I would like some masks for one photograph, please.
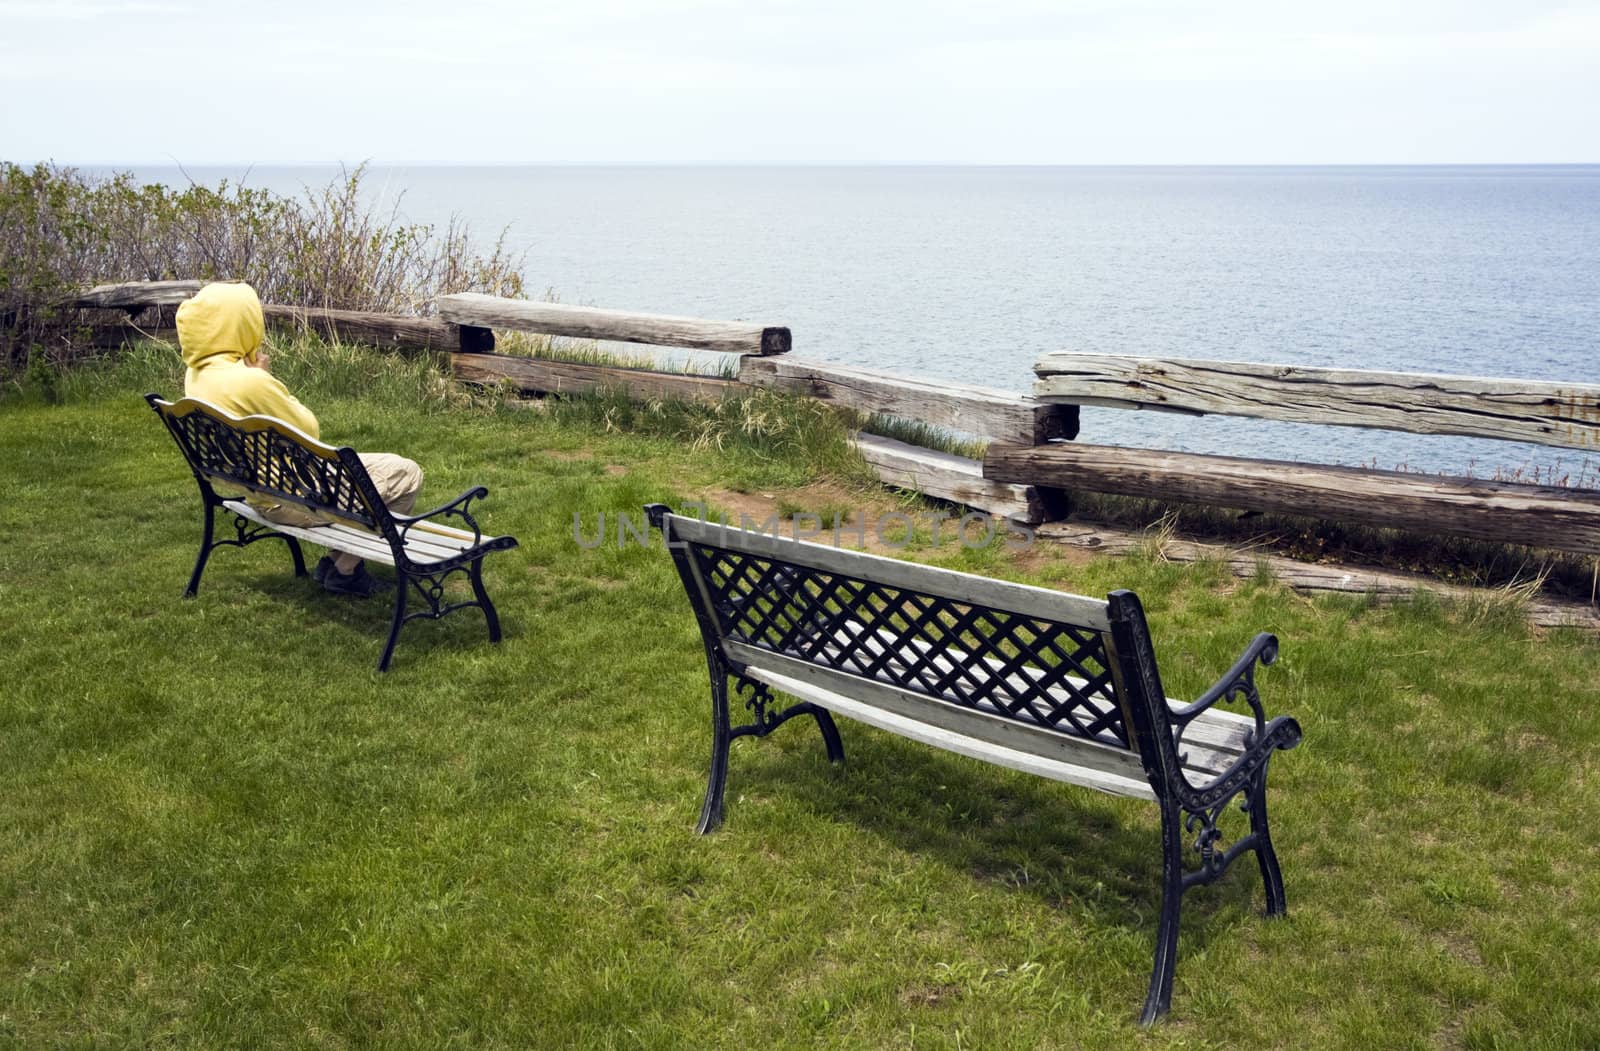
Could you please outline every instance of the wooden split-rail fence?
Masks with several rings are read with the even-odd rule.
[[[998,444],[989,446],[983,463],[986,478],[1182,502],[1303,515],[1592,555],[1600,554],[1600,490],[1286,461],[1073,443],[1040,448]],[[1036,362],[1035,395],[1044,402],[1201,414],[1210,413],[1284,421],[1516,441],[1561,449],[1600,450],[1600,385],[1101,354],[1053,353]]]
[[[606,388],[622,390],[638,400],[715,401],[762,386],[799,393],[861,413],[885,415],[969,434],[981,440],[1029,445],[1076,436],[1078,412],[1074,407],[1048,404],[1015,392],[909,377],[882,371],[808,360],[791,354],[792,334],[785,326],[657,315],[463,293],[438,297],[436,318],[409,318],[366,312],[264,305],[269,324],[309,327],[323,335],[392,349],[447,351],[456,377],[471,383],[508,382],[526,393],[572,394]],[[856,446],[884,483],[1032,525],[1059,517],[1065,509],[1060,495],[1037,485],[987,481],[977,460],[866,433],[857,436]],[[496,353],[495,331],[728,353],[740,357],[737,379]],[[199,290],[198,280],[100,286],[82,295],[76,306],[125,309],[130,315],[147,305],[172,305]],[[134,329],[111,326],[100,343],[136,334]]]
[[[1600,449],[1600,385],[1063,352],[1040,358],[1032,395],[807,359],[792,353],[793,336],[786,326],[654,315],[463,293],[438,297],[436,319],[268,305],[269,322],[309,327],[325,335],[394,349],[447,351],[457,377],[475,383],[509,382],[525,392],[562,394],[614,387],[642,400],[716,401],[757,386],[790,391],[860,412],[907,420],[971,436],[989,444],[982,462],[873,435],[860,434],[857,446],[885,483],[1034,525],[1064,515],[1071,491],[1089,491],[1344,520],[1592,555],[1600,554],[1600,490],[1079,443],[1080,405],[1256,418],[1512,440],[1568,449]],[[494,353],[496,330],[738,354],[736,379]],[[127,309],[179,302],[199,288],[199,281],[105,285],[83,294],[76,306]]]

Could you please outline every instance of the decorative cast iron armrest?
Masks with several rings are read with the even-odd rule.
[[[487,487],[477,486],[465,491],[453,500],[420,514],[406,516],[394,515],[393,519],[399,527],[402,540],[406,539],[410,528],[417,523],[437,517],[458,518],[464,521],[472,530],[474,547],[482,541],[482,533],[478,524],[468,510],[468,506],[472,500],[488,496]]]
[[[1255,638],[1227,672],[1193,703],[1172,709],[1170,718],[1179,728],[1179,734],[1195,718],[1218,702],[1229,703],[1241,697],[1248,705],[1254,715],[1255,727],[1253,738],[1260,739],[1266,732],[1266,717],[1253,680],[1257,664],[1270,665],[1276,661],[1278,654],[1278,640],[1273,634],[1262,633]]]
[[[1198,785],[1190,784],[1185,776],[1179,790],[1185,808],[1192,812],[1212,808],[1218,808],[1247,786],[1250,780],[1275,750],[1294,749],[1302,740],[1302,730],[1297,720],[1289,716],[1278,716],[1269,721],[1261,731],[1252,734],[1243,752],[1226,768],[1209,781]]]

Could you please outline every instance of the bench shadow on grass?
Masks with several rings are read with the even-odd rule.
[[[759,807],[741,806],[738,797],[781,797],[798,802],[815,815],[852,824],[902,850],[936,860],[976,881],[1028,894],[1055,910],[1081,916],[1096,927],[1120,927],[1154,938],[1161,902],[1162,862],[1159,813],[1153,802],[1116,799],[1094,790],[1015,773],[909,742],[841,720],[846,759],[842,767],[828,764],[815,731],[797,721],[794,737],[810,739],[778,746],[775,739],[736,741],[730,761],[726,823],[759,820]],[[1259,869],[1252,854],[1239,858],[1221,881],[1183,895],[1180,960],[1259,916],[1265,907]],[[1226,843],[1249,831],[1245,817],[1233,805],[1223,823]],[[1193,866],[1192,833],[1183,835],[1186,866]]]
[[[230,574],[228,580],[212,579],[212,568],[208,566],[198,598],[227,589],[250,590],[270,600],[293,607],[296,616],[338,627],[345,636],[335,639],[307,634],[306,647],[336,648],[363,658],[375,666],[386,642],[393,616],[394,591],[390,589],[364,599],[327,592],[308,575],[299,579],[290,571],[239,569]],[[424,617],[408,622],[401,630],[390,671],[414,660],[424,659],[436,650],[482,646],[489,650],[515,644],[522,636],[516,616],[508,620],[498,596],[489,591],[499,613],[502,638],[498,646],[490,642],[484,611],[474,608],[457,610],[436,621]],[[452,582],[447,593],[450,602],[472,601],[471,587],[463,582]],[[428,606],[415,592],[409,598],[408,611],[414,613]],[[391,573],[380,567],[372,572],[383,579],[396,580]],[[308,571],[316,557],[308,554]],[[370,655],[361,649],[370,643]]]

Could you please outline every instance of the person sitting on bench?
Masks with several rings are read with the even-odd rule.
[[[268,369],[268,358],[264,346],[264,317],[258,294],[246,283],[210,283],[178,307],[175,317],[181,352],[186,366],[185,395],[207,402],[235,416],[262,415],[282,420],[315,439],[321,439],[317,418]],[[359,457],[389,509],[401,515],[411,512],[423,481],[420,465],[409,459],[389,453],[362,453]],[[338,552],[322,557],[313,574],[325,591],[365,598],[394,585],[369,574],[362,560],[354,554]],[[312,526],[321,521],[299,507],[281,504],[262,508],[263,515],[285,524]]]

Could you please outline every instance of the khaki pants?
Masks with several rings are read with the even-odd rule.
[[[387,453],[360,453],[359,457],[385,504],[394,513],[403,515],[411,513],[423,481],[423,474],[419,465],[410,459]],[[290,505],[275,505],[261,509],[263,516],[283,524],[310,527],[325,524],[326,520],[302,508]],[[340,551],[335,558],[335,567],[342,575],[353,572],[362,560],[358,556]]]

